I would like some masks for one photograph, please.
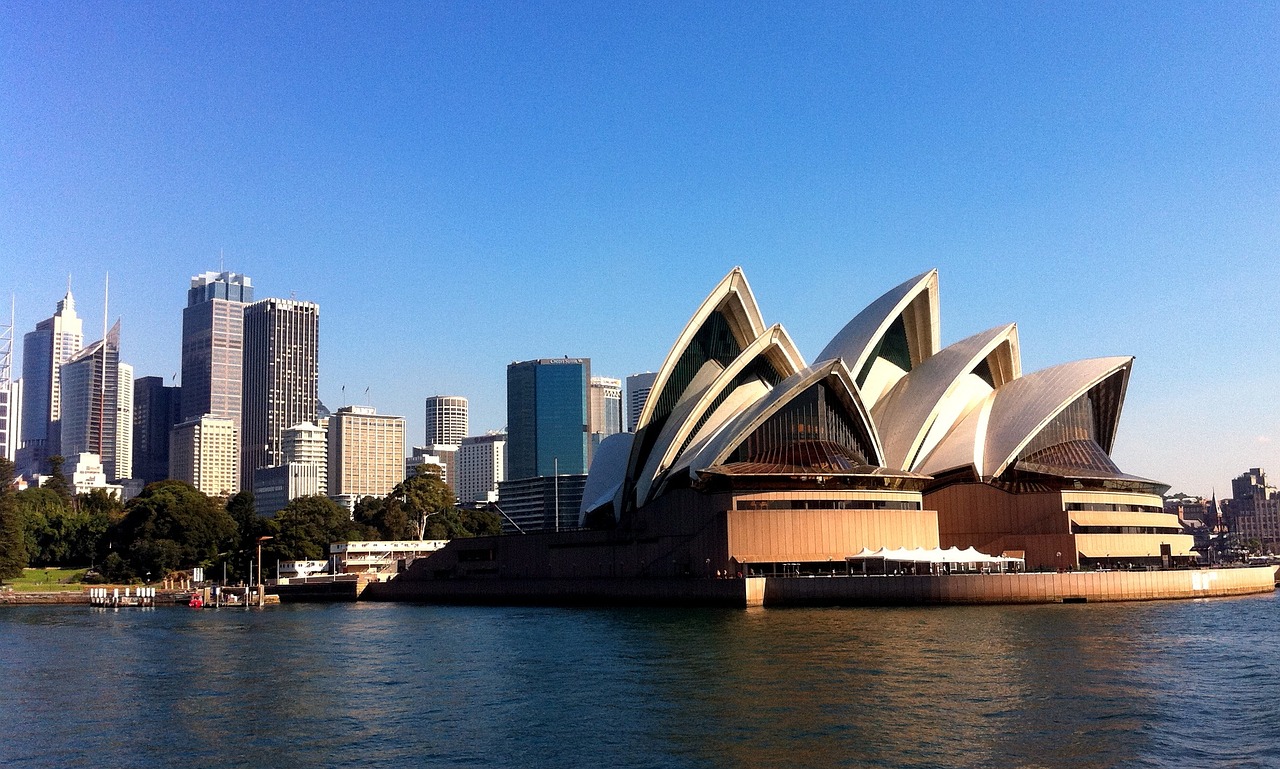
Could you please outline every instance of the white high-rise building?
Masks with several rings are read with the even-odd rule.
[[[205,415],[199,418],[185,421],[173,427],[170,439],[170,474],[172,478],[188,482],[202,492],[211,496],[229,497],[239,491],[238,451],[231,450],[240,444],[238,430],[233,419]]]
[[[318,466],[318,494],[327,494],[328,462],[328,443],[327,428],[308,422],[302,422],[282,431],[283,464],[295,463]]]
[[[132,478],[133,449],[134,369],[129,363],[118,363],[116,410],[116,451],[113,464],[116,475],[115,480]]]
[[[457,457],[457,479],[455,490],[460,504],[467,505],[497,501],[498,483],[506,479],[506,433],[492,432],[485,435],[464,438],[459,446]]]
[[[17,454],[22,442],[21,418],[24,381],[21,377],[9,383],[7,405],[10,418],[7,434],[7,441],[3,448],[4,456],[17,464]]]
[[[377,414],[375,408],[364,406],[345,406],[330,416],[328,443],[329,449],[328,494],[332,497],[384,496],[405,478],[404,450],[405,446],[405,421],[403,417]]]
[[[15,408],[12,381],[13,324],[13,308],[11,304],[11,317],[7,323],[0,323],[0,455],[12,461],[15,457],[14,448],[15,441],[13,434],[21,420]]]
[[[646,372],[629,375],[626,380],[628,411],[628,422],[627,429],[633,433],[650,391],[657,376],[656,372]]]
[[[469,430],[468,399],[460,396],[437,395],[426,398],[425,413],[425,444],[429,446],[436,445],[459,445]]]
[[[69,285],[66,295],[58,303],[53,316],[38,323],[35,331],[25,334],[23,341],[23,407],[21,415],[22,450],[18,461],[19,472],[30,475],[47,472],[47,458],[58,449],[55,423],[61,419],[62,409],[61,366],[83,348],[83,322],[76,314],[74,299]]]

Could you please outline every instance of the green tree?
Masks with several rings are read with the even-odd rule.
[[[161,578],[175,568],[198,565],[208,565],[223,552],[233,549],[239,539],[236,523],[223,507],[187,483],[174,480],[167,480],[148,485],[139,496],[129,501],[124,517],[110,534],[113,550],[121,554],[130,569],[140,577],[150,572],[153,578]]]
[[[72,491],[63,470],[65,459],[59,455],[55,455],[48,458],[52,469],[49,477],[45,478],[42,488],[47,488],[57,495],[67,509],[71,509],[74,504]]]
[[[107,535],[109,531],[123,519],[125,509],[119,498],[103,489],[94,489],[87,493],[78,496],[78,505],[80,514],[79,527],[73,549],[73,559],[77,564],[94,563],[105,557],[108,551]]]
[[[16,493],[13,488],[14,474],[14,464],[6,458],[0,456],[0,582],[20,576],[28,562],[24,529],[24,523],[16,502]]]
[[[278,530],[274,539],[264,547],[264,562],[269,558],[284,560],[322,560],[328,557],[330,542],[366,539],[373,534],[373,530],[354,521],[346,509],[324,496],[306,496],[294,499],[274,517],[274,523]]]
[[[226,511],[236,523],[241,548],[248,547],[256,542],[256,538],[263,535],[266,529],[265,519],[256,513],[255,499],[252,493],[248,491],[241,491],[227,500],[226,505]]]
[[[424,539],[453,539],[497,535],[501,533],[501,519],[497,514],[489,511],[451,508],[428,518],[424,535]]]
[[[419,526],[425,519],[429,529],[437,524],[432,520],[452,511],[456,514],[454,494],[438,476],[432,473],[420,473],[399,483],[385,499],[382,517],[377,526],[381,535],[387,539],[418,538]]]
[[[52,565],[65,562],[71,548],[69,541],[73,536],[75,525],[72,512],[53,489],[43,486],[28,488],[15,494],[15,501],[23,522],[27,555],[30,563],[37,565]]]

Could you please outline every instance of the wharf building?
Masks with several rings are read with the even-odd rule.
[[[622,396],[622,380],[611,378],[594,376],[590,378],[589,399],[590,412],[589,419],[590,451],[592,455],[605,438],[623,431]]]
[[[695,312],[658,370],[633,433],[621,433],[603,441],[583,487],[578,529],[527,533],[456,541],[391,582],[386,596],[442,597],[446,600],[594,600],[606,596],[645,600],[717,600],[732,592],[749,602],[825,602],[1110,600],[1254,592],[1274,589],[1274,569],[1215,575],[1207,581],[1197,572],[1067,574],[1092,567],[1166,567],[1194,562],[1193,539],[1161,505],[1167,485],[1120,471],[1110,457],[1132,364],[1130,357],[1098,358],[1022,373],[1016,325],[1000,325],[945,347],[941,346],[937,272],[929,270],[882,295],[841,329],[813,363],[806,362],[782,325],[767,326],[740,269],[723,278]],[[512,479],[538,477],[527,448],[518,453],[516,431],[541,422],[519,411],[513,393],[532,391],[527,364],[518,382],[509,368]],[[995,581],[955,581],[950,570],[968,555],[970,566],[1011,562],[1058,574]],[[891,566],[935,581],[798,578],[866,574],[869,560],[887,577]],[[503,510],[510,516],[507,481],[500,492]]]
[[[627,431],[634,432],[657,374],[656,372],[646,372],[629,375],[626,379],[628,413]]]
[[[460,504],[466,506],[480,506],[497,502],[499,484],[506,479],[506,456],[507,436],[506,432],[491,432],[484,435],[463,438],[458,450],[457,458],[458,474],[455,490]]]
[[[135,379],[133,390],[133,458],[132,477],[145,485],[170,478],[169,465],[171,429],[180,422],[180,409],[181,387],[165,386],[163,377],[149,376]]]
[[[203,493],[216,497],[229,497],[240,491],[239,455],[236,449],[239,445],[239,433],[234,421],[229,418],[205,415],[181,422],[172,429],[170,436],[170,477],[190,484]]]
[[[329,449],[328,492],[331,497],[339,498],[350,507],[360,498],[366,496],[384,497],[398,484],[405,479],[405,419],[399,416],[379,415],[373,407],[351,405],[340,408],[330,417],[328,440]]]
[[[48,457],[60,453],[59,434],[61,415],[61,366],[83,348],[83,321],[76,315],[74,298],[69,285],[67,293],[57,304],[54,314],[49,318],[38,322],[35,330],[23,336],[23,401],[21,413],[21,429],[22,441],[17,460],[18,472],[29,477],[49,472]]]
[[[253,488],[253,476],[257,469],[283,464],[283,430],[302,422],[316,422],[318,410],[319,305],[310,302],[272,298],[267,298],[244,307],[241,470],[241,488]]]
[[[67,456],[91,452],[101,458],[108,480],[114,483],[132,477],[133,368],[119,360],[120,342],[120,324],[118,320],[103,339],[84,348],[60,367],[61,410],[60,451]]]
[[[579,496],[574,491],[585,478],[590,460],[590,410],[589,405],[590,359],[565,357],[514,362],[507,368],[507,480],[499,484],[497,505],[506,513],[503,530],[522,531],[569,528],[577,525]],[[519,521],[505,511],[512,505],[522,510]]]

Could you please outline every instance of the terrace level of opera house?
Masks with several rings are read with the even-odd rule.
[[[1274,590],[1274,568],[1194,570],[1193,539],[1162,506],[1165,484],[1123,473],[1110,458],[1133,361],[1132,357],[1098,357],[1022,374],[1017,326],[999,325],[942,348],[937,271],[924,272],[883,294],[855,316],[809,364],[781,325],[767,326],[741,270],[733,269],[705,298],[676,340],[655,378],[634,432],[611,436],[598,447],[584,491],[579,529],[455,541],[374,590],[372,598],[468,601],[722,603],[1003,602],[1188,597]]]

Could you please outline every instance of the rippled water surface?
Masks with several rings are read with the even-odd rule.
[[[790,610],[598,610],[431,607],[373,604],[271,607],[264,610],[95,610],[84,607],[12,607],[0,609],[0,765],[28,767],[455,767],[723,767],[782,766],[979,767],[1280,766],[1280,605],[1272,595],[1212,601],[1070,606]]]

